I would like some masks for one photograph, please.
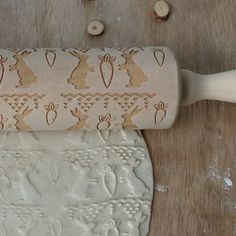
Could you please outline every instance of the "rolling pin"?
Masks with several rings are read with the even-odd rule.
[[[55,49],[0,49],[0,130],[46,130],[107,129],[158,129],[169,128],[175,120],[181,105],[188,105],[203,99],[219,100],[229,102],[236,102],[236,70],[223,73],[208,75],[200,75],[188,70],[180,70],[174,55],[167,47],[134,47],[130,48],[87,48]]]

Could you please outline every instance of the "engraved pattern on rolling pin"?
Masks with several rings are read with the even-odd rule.
[[[168,48],[151,47],[141,48],[104,48],[46,49],[0,49],[0,62],[1,68],[0,80],[1,84],[0,99],[0,113],[3,118],[1,122],[1,129],[6,130],[52,130],[75,129],[113,129],[125,128],[130,129],[155,128],[168,128],[174,121],[178,110],[179,100],[178,69],[174,57]],[[165,104],[169,104],[160,122],[153,118],[156,114],[156,102],[161,100]],[[132,120],[128,117],[137,106],[139,111]],[[112,117],[112,122],[107,120],[107,125],[103,125],[105,121],[102,117],[108,114]],[[9,67],[9,71],[3,68]],[[126,125],[128,119],[130,124]],[[80,115],[75,110],[80,111]],[[76,123],[74,118],[78,119]]]

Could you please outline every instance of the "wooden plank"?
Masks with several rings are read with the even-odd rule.
[[[201,73],[209,73],[218,72],[235,68],[236,64],[236,29],[235,0],[216,1],[212,0],[168,0],[172,10],[169,20],[164,23],[154,22],[153,11],[154,0],[115,0],[89,0],[85,1],[73,0],[67,1],[59,0],[55,1],[9,0],[0,2],[0,47],[68,47],[91,46],[132,46],[163,45],[168,46],[175,50],[181,67],[191,69]],[[153,213],[150,236],[183,235],[198,235],[230,236],[236,234],[236,193],[234,185],[236,178],[235,143],[236,123],[236,110],[235,105],[216,102],[201,102],[190,107],[182,108],[175,126],[168,130],[158,131],[143,131],[149,146],[153,161],[157,186],[153,208]],[[105,33],[99,37],[91,37],[86,32],[86,26],[93,18],[103,21],[106,27]],[[234,183],[231,187],[229,179]]]

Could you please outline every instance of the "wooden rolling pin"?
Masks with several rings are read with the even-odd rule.
[[[199,75],[187,70],[179,70],[174,56],[168,48],[162,47],[153,47],[135,48],[98,48],[92,49],[88,48],[72,49],[0,49],[0,130],[37,130],[92,129],[160,129],[170,127],[176,118],[180,105],[188,105],[199,100],[206,99],[220,100],[230,102],[236,102],[236,70],[212,75]]]

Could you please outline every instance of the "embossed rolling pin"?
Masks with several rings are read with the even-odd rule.
[[[75,49],[0,49],[0,130],[43,130],[88,129],[160,129],[170,127],[176,118],[180,105],[187,105],[202,99],[212,99],[232,102],[236,102],[236,70],[207,76],[199,75],[187,70],[180,70],[172,53],[167,47],[154,47],[138,48],[100,48],[91,49],[87,48]]]

